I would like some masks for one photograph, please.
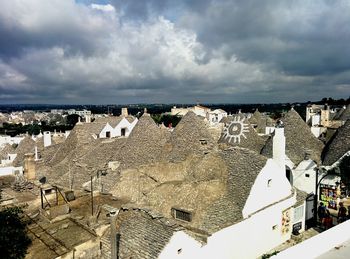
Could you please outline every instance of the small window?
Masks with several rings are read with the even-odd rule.
[[[191,222],[192,218],[192,213],[184,210],[181,210],[172,208],[172,214],[175,219],[179,219],[184,221]]]
[[[107,131],[106,134],[106,138],[110,138],[111,134],[110,131]]]
[[[310,177],[310,175],[306,173],[305,176],[306,177]]]
[[[203,139],[201,139],[200,142],[202,145],[207,145],[207,140]]]
[[[267,182],[267,187],[271,187],[272,185],[272,179],[269,179]]]
[[[51,194],[53,190],[51,189],[45,189],[44,191],[45,195]]]
[[[126,128],[121,128],[121,136],[126,136]]]

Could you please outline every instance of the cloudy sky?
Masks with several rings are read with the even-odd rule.
[[[257,0],[49,0],[0,0],[0,103],[56,103],[69,104],[184,103],[200,102],[205,103],[266,103],[317,100],[323,97],[348,98],[350,94],[350,0],[313,0],[261,1]]]

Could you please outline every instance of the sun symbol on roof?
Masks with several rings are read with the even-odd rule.
[[[242,135],[245,139],[247,138],[245,134],[243,134],[249,132],[249,125],[245,123],[244,122],[245,118],[243,116],[242,120],[239,116],[235,116],[237,117],[234,117],[232,122],[226,127],[224,129],[224,136],[223,134],[224,139],[231,143],[233,139],[233,143],[240,143]]]

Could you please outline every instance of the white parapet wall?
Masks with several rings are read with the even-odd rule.
[[[4,136],[0,136],[0,147],[4,146],[4,145],[8,144],[12,145],[13,144],[17,144],[17,145],[25,138],[23,137],[18,137]]]
[[[6,167],[0,167],[0,176],[3,176],[16,175],[16,173],[21,174],[19,175],[23,175],[23,167],[16,167],[8,166]]]
[[[350,220],[344,222],[307,240],[281,252],[270,258],[277,259],[284,259],[307,258],[309,259],[318,257],[328,252],[334,248],[340,246],[344,243],[350,240]]]

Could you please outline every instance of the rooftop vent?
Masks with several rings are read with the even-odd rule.
[[[191,222],[192,218],[192,213],[188,211],[180,209],[172,208],[172,216],[176,219],[182,220],[184,221]]]

